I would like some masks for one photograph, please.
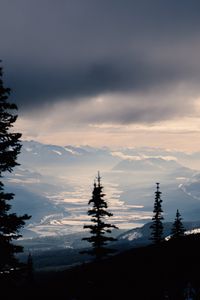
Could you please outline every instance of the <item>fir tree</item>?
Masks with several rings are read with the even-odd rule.
[[[88,210],[88,215],[91,216],[91,221],[95,224],[88,225],[84,225],[84,229],[90,229],[91,236],[89,237],[83,238],[83,240],[86,240],[92,244],[92,250],[84,251],[81,253],[87,253],[96,257],[96,260],[99,260],[110,253],[114,252],[114,250],[107,247],[105,247],[109,241],[115,241],[116,239],[110,236],[106,236],[106,233],[111,233],[111,228],[117,228],[117,227],[106,222],[106,218],[113,216],[113,214],[107,211],[108,206],[106,200],[104,199],[105,195],[102,191],[103,187],[101,184],[101,178],[99,172],[98,173],[97,182],[98,183],[94,182],[94,186],[92,198],[88,203],[88,205],[92,204],[92,208]]]
[[[33,270],[34,272],[33,267],[33,261],[31,253],[29,252],[27,260],[27,279],[28,283],[32,283],[33,281]]]
[[[177,210],[175,220],[172,226],[171,234],[171,238],[178,238],[184,236],[185,229],[183,225],[182,220],[181,213],[180,215],[178,208]]]
[[[14,213],[9,213],[11,206],[9,202],[14,198],[14,194],[5,192],[4,187],[2,180],[4,172],[12,172],[13,168],[18,164],[16,161],[18,154],[20,153],[21,145],[19,140],[22,134],[9,131],[13,127],[13,123],[17,120],[17,115],[12,113],[13,111],[17,110],[17,106],[15,104],[8,102],[8,100],[10,93],[10,89],[4,87],[2,77],[3,73],[2,71],[2,67],[0,67],[0,270],[4,270],[6,268],[14,268],[17,264],[17,260],[15,257],[15,253],[22,252],[23,248],[21,246],[17,246],[12,243],[12,241],[17,239],[21,236],[18,230],[25,224],[25,220],[30,218],[28,215],[18,216]]]
[[[163,214],[162,205],[161,194],[159,187],[159,183],[156,183],[157,186],[155,194],[154,210],[153,211],[154,215],[152,219],[153,222],[151,226],[150,227],[152,230],[151,235],[151,239],[155,244],[159,244],[162,241],[163,237],[163,226],[162,222],[163,218],[162,212]]]

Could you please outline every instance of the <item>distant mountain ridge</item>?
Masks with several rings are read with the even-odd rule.
[[[32,141],[23,141],[23,145],[21,153],[19,157],[19,162],[29,167],[34,168],[35,164],[39,168],[41,163],[42,166],[56,165],[61,167],[65,167],[81,165],[86,165],[90,162],[93,162],[101,160],[105,164],[113,164],[119,161],[119,159],[113,156],[110,151],[106,148],[95,148],[88,146],[77,146],[77,147],[69,145],[65,146],[61,146],[44,144],[38,142]]]
[[[164,171],[172,171],[179,168],[183,168],[183,166],[176,161],[174,160],[166,160],[162,158],[155,158],[149,157],[151,158],[146,158],[138,160],[131,160],[127,159],[119,162],[113,169],[113,170],[117,170],[140,171],[138,172],[145,171]]]
[[[144,225],[144,226],[132,229],[126,232],[119,235],[118,237],[118,241],[120,242],[129,243],[131,247],[149,244],[151,243],[150,237],[151,239],[151,232],[152,232],[150,227],[152,223],[153,222],[150,222]],[[200,221],[193,221],[189,222],[183,222],[183,224],[187,234],[192,233],[199,233],[200,231]],[[167,237],[170,236],[173,222],[163,222],[164,231],[163,232],[163,237]]]
[[[13,204],[13,210],[21,214],[26,213],[33,215],[26,230],[32,230],[33,236],[38,235],[67,234],[72,229],[79,230],[84,223],[87,212],[87,204],[91,194],[90,189],[98,169],[101,173],[103,184],[117,225],[127,229],[150,220],[153,208],[155,185],[158,180],[161,184],[165,222],[173,220],[176,209],[179,209],[185,221],[199,220],[200,212],[200,172],[187,167],[184,161],[192,159],[193,161],[198,158],[198,153],[193,154],[186,154],[179,152],[162,149],[144,148],[124,148],[112,150],[107,147],[99,148],[88,146],[70,146],[47,145],[34,141],[23,141],[22,149],[18,160],[21,165],[15,168],[13,173],[5,175],[5,187],[16,194]]]
[[[17,244],[23,245],[25,250],[25,254],[20,256],[22,259],[26,259],[27,253],[31,251],[36,269],[50,269],[55,267],[59,269],[60,268],[65,268],[74,264],[80,264],[86,260],[91,262],[92,257],[88,256],[84,256],[80,253],[80,249],[91,247],[88,243],[82,240],[83,237],[87,236],[87,233],[83,232],[78,232],[75,234],[58,236],[42,237],[41,238],[25,239],[17,242]],[[140,227],[129,230],[130,231],[121,232],[117,234],[117,230],[115,231],[113,236],[117,237],[117,241],[112,243],[110,246],[115,249],[119,252],[152,244],[152,241],[150,240],[151,234],[150,225],[152,224],[151,222]],[[184,222],[184,226],[188,233],[200,233],[200,221],[196,222]],[[164,222],[164,238],[170,235],[172,226],[172,222]]]

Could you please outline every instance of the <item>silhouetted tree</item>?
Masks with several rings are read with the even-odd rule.
[[[159,187],[159,183],[156,183],[157,187],[156,188],[155,196],[154,209],[153,211],[154,215],[152,219],[153,221],[152,225],[149,227],[152,229],[151,236],[151,240],[156,244],[160,243],[162,241],[163,237],[163,222],[162,224],[163,217],[162,212],[163,214],[162,205],[161,194]]]
[[[14,213],[9,213],[11,206],[8,202],[14,198],[14,193],[8,193],[4,191],[4,185],[2,181],[3,173],[6,172],[12,172],[13,168],[19,164],[16,162],[17,156],[20,153],[21,145],[19,140],[22,134],[18,133],[10,132],[10,130],[13,126],[13,123],[17,120],[17,115],[13,114],[13,110],[17,110],[17,105],[8,102],[8,98],[10,94],[10,89],[4,87],[2,76],[2,67],[0,67],[0,270],[7,268],[15,267],[17,264],[17,260],[15,257],[15,253],[20,252],[24,249],[20,246],[13,245],[12,241],[17,239],[21,236],[19,233],[19,229],[25,224],[25,220],[30,218],[28,215],[18,216]]]
[[[31,253],[29,252],[27,260],[27,279],[28,283],[32,283],[33,281],[33,261]]]
[[[178,237],[184,236],[185,229],[183,225],[182,220],[181,213],[180,215],[178,208],[177,210],[175,220],[172,226],[171,234],[171,238],[180,238]]]
[[[101,177],[98,171],[97,183],[95,179],[92,199],[88,201],[88,205],[92,204],[92,208],[88,210],[88,215],[91,216],[91,221],[95,224],[88,225],[84,225],[84,228],[90,229],[91,236],[89,237],[83,238],[83,240],[86,240],[92,244],[92,249],[87,251],[83,251],[82,253],[87,253],[96,257],[96,260],[100,260],[103,257],[115,251],[115,250],[105,247],[107,242],[116,240],[115,238],[104,235],[107,233],[111,233],[111,228],[117,228],[117,227],[106,222],[106,218],[113,216],[113,214],[107,211],[108,206],[106,201],[104,198],[105,194],[102,192],[103,188],[101,184]]]

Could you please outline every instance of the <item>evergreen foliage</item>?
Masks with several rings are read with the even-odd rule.
[[[180,215],[178,208],[177,210],[175,220],[172,226],[171,237],[172,238],[178,238],[184,236],[185,229],[183,225],[182,220],[181,213]]]
[[[163,212],[162,207],[162,203],[161,194],[159,187],[159,183],[156,183],[157,186],[155,194],[154,210],[153,211],[154,214],[152,220],[153,222],[151,226],[150,227],[152,230],[151,235],[151,239],[155,244],[159,244],[163,239],[163,225],[162,220],[164,219],[162,214]]]
[[[88,205],[92,204],[92,208],[88,210],[88,215],[91,216],[91,222],[95,224],[88,225],[84,225],[84,229],[90,229],[91,236],[89,237],[83,238],[83,240],[86,240],[92,244],[92,250],[84,251],[81,253],[87,253],[96,257],[96,260],[99,260],[110,253],[114,252],[114,250],[107,247],[105,247],[108,242],[117,240],[110,236],[104,235],[107,233],[111,233],[111,228],[117,228],[116,226],[106,222],[106,218],[113,216],[112,212],[107,211],[108,206],[106,200],[104,199],[105,195],[102,191],[103,187],[101,184],[101,178],[99,172],[98,173],[97,181],[94,182],[94,187],[93,191],[92,198],[88,203]]]
[[[14,194],[5,192],[4,185],[2,181],[3,173],[6,172],[12,172],[13,168],[18,164],[16,161],[18,154],[20,153],[21,145],[19,140],[22,134],[18,133],[10,132],[10,130],[13,126],[13,123],[17,120],[17,115],[12,113],[13,111],[17,110],[17,106],[13,103],[9,103],[8,100],[10,93],[10,89],[4,87],[2,77],[3,73],[2,71],[2,67],[0,67],[0,270],[4,270],[7,268],[12,268],[16,267],[17,263],[17,259],[15,257],[14,253],[22,252],[23,248],[19,246],[12,244],[12,241],[17,239],[21,236],[19,232],[20,228],[25,224],[25,220],[30,218],[28,215],[18,216],[14,213],[9,213],[11,206],[9,202],[14,198]]]
[[[30,283],[32,283],[33,279],[33,261],[31,253],[29,252],[27,260],[27,281]]]

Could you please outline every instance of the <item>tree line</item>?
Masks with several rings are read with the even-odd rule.
[[[81,251],[83,253],[87,253],[95,256],[97,261],[98,260],[108,255],[109,253],[113,253],[115,250],[105,247],[107,242],[116,240],[115,238],[106,236],[106,233],[111,233],[111,228],[119,229],[115,225],[111,224],[105,222],[105,217],[110,217],[114,215],[107,210],[108,206],[104,198],[105,194],[102,192],[103,188],[101,181],[100,173],[98,171],[97,182],[95,180],[92,198],[88,203],[88,206],[92,204],[92,208],[88,210],[88,215],[92,216],[91,221],[92,225],[84,225],[84,228],[90,229],[90,237],[83,238],[83,240],[87,240],[92,246],[92,250]],[[160,184],[156,183],[155,199],[153,212],[152,223],[150,227],[151,231],[151,235],[150,239],[154,244],[158,244],[164,241],[163,230],[164,230],[163,221],[164,219],[163,214],[161,194],[160,188]],[[185,230],[182,222],[182,218],[180,213],[177,208],[175,219],[172,225],[170,239],[177,239],[184,236]]]
[[[164,230],[163,223],[164,218],[163,215],[162,202],[161,196],[162,192],[160,190],[160,184],[156,182],[156,186],[155,199],[153,212],[154,214],[152,218],[153,223],[150,227],[152,231],[151,232],[151,240],[156,244],[158,244],[163,241],[163,228]],[[180,238],[180,237],[184,236],[185,229],[182,222],[182,218],[180,213],[178,209],[177,208],[175,219],[173,224],[172,225],[170,239]]]

